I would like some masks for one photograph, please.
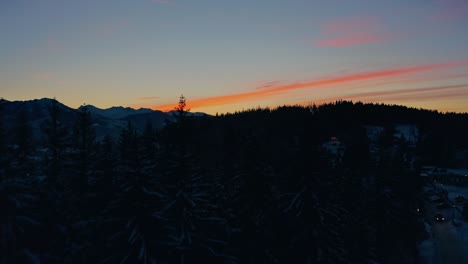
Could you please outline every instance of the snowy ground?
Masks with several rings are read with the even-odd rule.
[[[425,227],[427,232],[430,236],[430,238],[425,240],[420,243],[419,247],[419,251],[421,256],[425,262],[426,263],[431,264],[433,263],[435,248],[435,242],[432,235],[432,226],[426,222]]]
[[[454,201],[455,197],[459,195],[463,196],[468,199],[468,189],[467,187],[463,187],[447,185],[441,184],[439,183],[440,188],[442,188],[448,191],[448,195],[450,200]]]
[[[439,263],[468,263],[468,223],[463,221],[459,210],[453,209],[445,209],[441,210],[436,208],[433,202],[428,202],[426,217],[426,229],[430,235],[428,239],[421,242],[419,246],[421,256],[426,263],[438,264]],[[436,192],[444,189],[448,191],[448,196],[451,201],[459,194],[468,198],[468,188],[438,184],[437,184],[432,188],[428,188]],[[435,221],[433,216],[437,213],[441,213],[449,219],[442,223]],[[456,219],[462,223],[462,226],[455,226],[451,220]],[[428,194],[428,196],[433,196],[433,194]],[[425,191],[429,191],[427,187]]]
[[[416,125],[404,124],[400,124],[395,126],[395,136],[399,137],[403,137],[405,139],[409,142],[414,144],[417,142],[419,133],[418,129]]]

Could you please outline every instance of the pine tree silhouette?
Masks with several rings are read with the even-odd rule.
[[[67,131],[65,127],[62,122],[61,111],[58,101],[54,98],[51,102],[51,104],[48,109],[49,119],[46,125],[45,131],[47,138],[47,146],[49,151],[46,164],[48,171],[48,180],[52,186],[56,186],[58,182],[58,178],[61,168],[63,165],[63,153],[66,146],[67,135]]]

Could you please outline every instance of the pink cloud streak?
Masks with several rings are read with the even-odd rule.
[[[440,86],[430,87],[426,87],[409,89],[399,90],[391,90],[371,92],[366,92],[322,98],[318,100],[314,100],[314,103],[318,104],[331,102],[339,100],[354,100],[366,102],[395,102],[399,103],[404,102],[420,101],[458,97],[464,97],[468,96],[468,84],[463,84],[459,85]],[[301,103],[306,105],[311,103],[310,101]]]
[[[466,17],[468,13],[468,3],[465,1],[450,0],[446,1],[442,1],[441,4],[435,11],[430,17],[432,21],[444,24],[448,24],[454,22],[456,22]]]
[[[322,28],[321,37],[315,41],[315,45],[322,47],[341,47],[352,46],[375,43],[382,42],[396,38],[396,34],[389,33],[383,29],[379,22],[376,18],[354,18],[350,19],[342,19],[326,22]]]
[[[449,62],[447,63],[430,64],[412,67],[398,68],[387,70],[374,71],[343,76],[339,76],[332,78],[307,82],[282,85],[248,92],[208,97],[189,100],[187,104],[192,108],[210,107],[215,106],[253,101],[271,98],[294,90],[316,88],[332,85],[337,85],[350,84],[357,81],[385,78],[430,71],[434,70],[466,65],[468,62]],[[175,105],[173,104],[165,104],[153,106],[154,109],[160,109],[164,111],[172,110]]]
[[[388,35],[382,35],[362,34],[355,34],[357,35],[342,37],[342,38],[322,40],[317,41],[316,44],[320,47],[339,47],[354,46],[358,45],[375,43],[382,42],[389,40],[393,38],[393,36]]]
[[[397,90],[391,90],[371,92],[366,92],[353,94],[347,96],[356,96],[361,98],[364,97],[379,97],[394,96],[398,95],[398,98],[406,98],[411,97],[411,95],[417,94],[422,97],[425,96],[439,96],[442,94],[432,94],[435,92],[441,92],[449,90],[460,89],[464,89],[468,88],[468,84],[463,84],[459,85],[439,86],[433,87],[429,87],[417,88]],[[468,91],[465,91],[467,95]]]

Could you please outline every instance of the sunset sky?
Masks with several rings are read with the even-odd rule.
[[[142,107],[165,110],[171,109],[183,93],[191,110],[210,113],[235,111],[260,106],[276,106],[286,104],[318,103],[343,99],[367,102],[380,102],[449,111],[468,112],[468,0],[325,0],[255,0],[56,0],[0,0],[0,96],[8,100],[26,100],[47,97],[55,97],[68,106],[77,107],[84,103],[103,108],[120,105],[137,108]]]

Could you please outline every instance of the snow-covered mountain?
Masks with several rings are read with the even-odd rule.
[[[85,105],[92,114],[100,115],[107,118],[114,119],[121,119],[126,117],[130,115],[139,114],[143,114],[155,112],[162,112],[160,111],[155,111],[151,109],[146,108],[134,109],[129,107],[115,106],[110,108],[104,109],[99,108],[92,105]],[[79,109],[83,107],[85,106],[81,106]]]
[[[26,101],[9,101],[2,99],[0,102],[0,109],[2,112],[0,116],[2,119],[0,120],[7,133],[6,134],[7,140],[15,136],[16,131],[15,130],[19,123],[21,118],[25,118],[32,129],[32,137],[38,141],[44,140],[45,136],[44,131],[48,121],[49,111],[52,101],[52,99],[42,98],[44,99],[38,99]],[[77,110],[64,105],[58,102],[58,106],[61,116],[61,121],[65,127],[73,127],[74,121],[77,115]]]
[[[189,116],[193,116],[200,117],[207,116],[207,114],[202,112],[188,112],[187,115]],[[174,116],[178,115],[177,114],[177,111],[173,110],[166,113],[169,115]]]
[[[86,107],[91,114],[93,121],[93,125],[96,131],[97,140],[102,139],[105,135],[109,135],[117,139],[122,128],[126,126],[129,121],[139,130],[142,131],[148,121],[157,129],[161,128],[166,124],[165,120],[174,120],[174,112],[167,113],[160,111],[145,108],[135,109],[128,107],[117,106],[105,109],[103,109],[90,105],[82,106],[77,109],[73,109],[59,102],[57,103],[60,110],[60,118],[65,127],[72,132],[78,112],[81,108]],[[45,130],[49,117],[49,110],[54,99],[45,98],[26,101],[11,101],[0,99],[0,107],[2,110],[2,121],[4,126],[11,136],[14,132],[14,128],[17,126],[20,114],[25,115],[29,123],[33,129],[33,137],[39,142],[45,140]],[[190,113],[191,116],[204,116],[204,113]]]

